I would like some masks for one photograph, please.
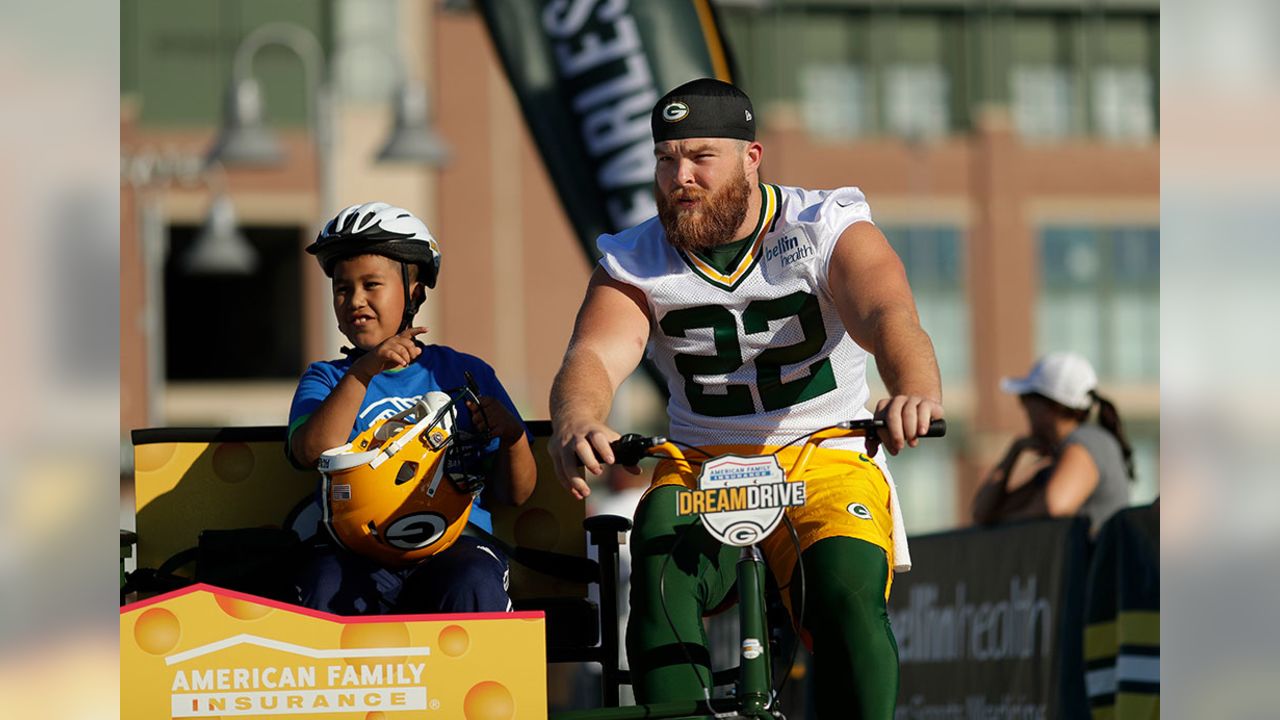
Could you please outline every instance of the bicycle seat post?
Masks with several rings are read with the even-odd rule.
[[[753,544],[741,548],[737,571],[739,608],[741,655],[738,697],[743,714],[748,716],[769,717],[767,709],[771,705],[770,688],[771,674],[768,631],[764,605],[765,589],[765,564],[758,545]]]

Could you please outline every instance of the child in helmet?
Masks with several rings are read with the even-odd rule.
[[[343,348],[344,358],[311,364],[302,375],[290,409],[288,451],[294,463],[313,468],[324,451],[346,444],[373,424],[411,406],[426,393],[454,394],[459,388],[473,387],[479,397],[456,417],[460,456],[483,457],[488,468],[486,486],[472,507],[469,522],[491,533],[487,501],[519,505],[533,492],[536,470],[525,426],[491,367],[480,359],[441,345],[425,345],[415,338],[427,330],[411,323],[438,275],[441,257],[438,243],[421,221],[402,208],[378,202],[347,207],[329,222],[306,252],[315,255],[332,282],[334,310],[339,327],[354,348]],[[301,600],[307,607],[345,615],[396,612],[486,612],[510,610],[506,558],[500,549],[480,538],[464,535],[447,548],[409,567],[389,567],[335,545],[321,545],[298,577]]]

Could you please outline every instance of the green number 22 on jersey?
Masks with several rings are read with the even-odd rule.
[[[827,337],[817,296],[803,291],[798,291],[784,297],[750,302],[742,313],[742,332],[747,336],[769,331],[769,322],[798,317],[803,336],[801,340],[790,345],[766,348],[754,358],[758,393],[764,411],[778,410],[809,400],[837,388],[830,359],[824,358],[809,364],[807,376],[784,383],[781,378],[782,366],[801,363],[814,357],[824,347]],[[730,310],[718,305],[708,305],[671,311],[660,320],[659,327],[668,337],[685,337],[688,330],[711,329],[716,355],[676,354],[674,359],[677,370],[684,377],[687,399],[692,410],[703,415],[724,417],[751,414],[758,411],[747,384],[726,384],[724,394],[707,394],[705,386],[694,379],[698,375],[727,375],[743,366],[738,324]]]

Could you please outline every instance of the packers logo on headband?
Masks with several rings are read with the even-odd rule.
[[[666,105],[662,112],[663,119],[668,122],[679,122],[689,115],[689,107],[683,102],[676,101]]]

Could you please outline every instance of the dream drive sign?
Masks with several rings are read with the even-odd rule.
[[[710,535],[722,543],[738,547],[746,547],[761,541],[777,527],[787,507],[804,505],[806,501],[806,486],[802,481],[788,482],[776,457],[772,455],[760,456],[723,455],[707,461],[702,465],[696,490],[683,490],[678,494],[677,515],[697,515]]]

